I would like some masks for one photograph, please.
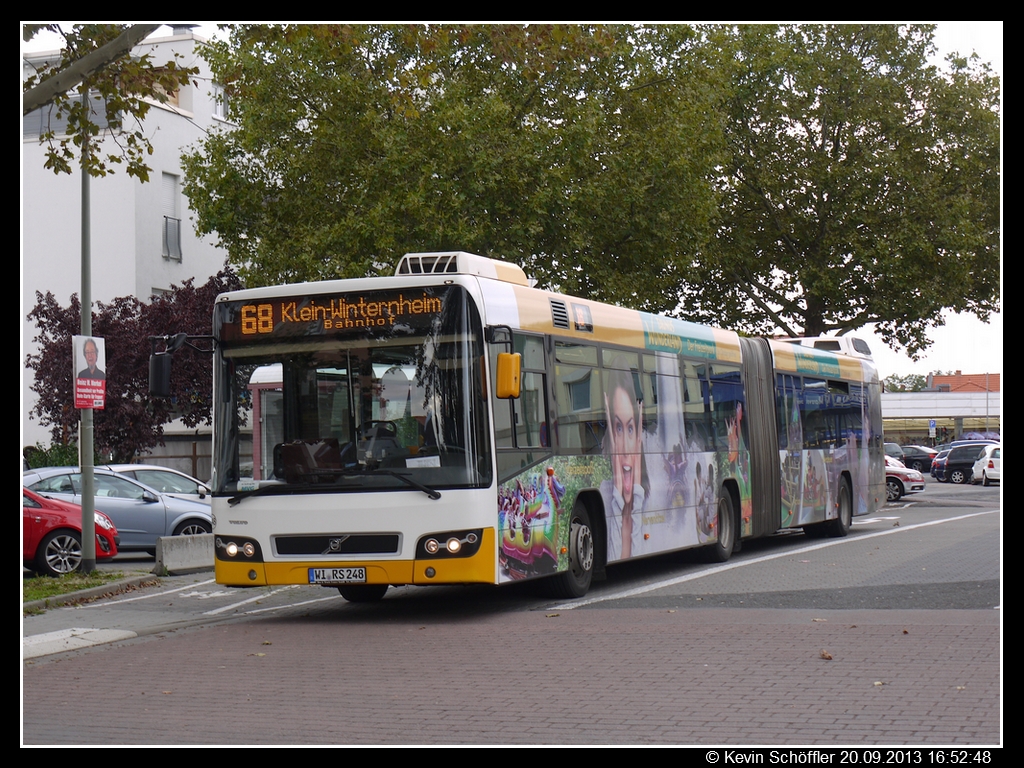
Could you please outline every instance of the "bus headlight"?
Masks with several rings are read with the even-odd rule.
[[[243,537],[226,538],[218,535],[215,539],[215,554],[218,560],[235,561],[244,560],[258,562],[262,562],[262,553],[257,542]]]
[[[481,528],[475,530],[459,531],[431,534],[420,539],[417,545],[416,558],[437,558],[470,557],[478,553],[482,534]]]

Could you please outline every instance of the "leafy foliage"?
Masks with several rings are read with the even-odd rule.
[[[688,53],[694,34],[687,27],[653,28],[529,26],[304,26],[236,27],[228,40],[212,45],[208,56],[216,78],[225,84],[234,129],[210,136],[184,159],[187,193],[202,233],[216,233],[249,285],[388,273],[406,251],[467,250],[520,263],[545,286],[656,310],[673,310],[690,252],[707,239],[715,206],[710,182],[720,126],[706,99],[708,70],[692,70]],[[657,44],[660,57],[637,54]]]
[[[47,116],[67,119],[60,139],[52,128],[43,132],[39,141],[47,145],[45,166],[57,173],[70,173],[75,161],[93,176],[103,176],[113,172],[113,165],[124,164],[127,175],[148,181],[150,169],[144,159],[154,151],[141,125],[153,102],[167,103],[168,96],[189,82],[189,77],[198,73],[198,68],[182,67],[174,60],[157,64],[150,53],[131,57],[132,29],[123,25],[101,24],[74,25],[68,32],[56,24],[24,26],[24,36],[27,41],[44,28],[62,35],[65,42],[59,61],[40,67],[23,82],[27,111],[41,101]],[[104,131],[117,149],[113,152],[81,152],[86,139],[92,144]],[[70,88],[77,86],[91,95],[86,103]],[[140,27],[142,33],[160,25]],[[127,119],[135,123],[134,129],[125,125]],[[44,90],[46,95],[30,98]]]
[[[520,263],[544,287],[760,334],[844,333],[873,322],[889,345],[918,354],[946,308],[985,316],[999,305],[999,81],[979,60],[952,59],[943,70],[928,63],[934,29],[927,26],[620,27],[616,26],[236,26],[228,39],[209,48],[214,75],[226,88],[234,128],[210,136],[185,157],[186,189],[201,233],[215,233],[250,285],[386,273],[406,251],[467,250]]]
[[[53,442],[48,449],[38,442],[35,446],[26,446],[23,450],[23,456],[31,468],[58,466],[72,466],[78,464],[78,447],[76,442],[65,443]]]
[[[708,38],[720,43],[729,77],[726,130],[730,159],[724,170],[722,221],[708,258],[686,293],[702,318],[716,317],[763,332],[844,333],[874,322],[890,346],[903,345],[913,357],[927,345],[926,328],[940,323],[943,310],[971,311],[983,319],[998,306],[999,256],[999,81],[981,61],[952,58],[945,72],[927,62],[934,49],[932,26],[756,26],[714,31]]]
[[[927,385],[927,377],[919,374],[899,375],[894,373],[882,380],[886,392],[916,392],[923,391]]]
[[[93,318],[93,335],[105,338],[106,362],[106,408],[93,412],[97,456],[106,455],[116,462],[127,462],[161,442],[163,425],[178,417],[189,427],[211,422],[212,364],[208,354],[177,352],[171,380],[172,399],[151,399],[148,394],[149,337],[181,332],[193,335],[210,335],[214,300],[219,293],[241,287],[233,271],[226,269],[198,288],[189,280],[145,304],[133,297],[118,298],[109,303],[97,303]],[[50,429],[54,442],[67,445],[76,437],[79,417],[73,401],[72,336],[79,333],[81,306],[76,294],[65,308],[50,294],[36,293],[37,303],[27,317],[39,328],[35,340],[40,352],[26,356],[26,366],[36,371],[32,388],[39,398],[30,414]]]

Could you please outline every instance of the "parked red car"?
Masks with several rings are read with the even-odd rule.
[[[81,565],[83,557],[81,537],[82,529],[82,513],[79,505],[47,498],[23,488],[23,562],[25,567],[44,575],[58,576],[78,570]],[[112,521],[103,513],[95,510],[96,554],[97,560],[113,558],[117,553],[118,533]]]
[[[907,494],[925,490],[924,476],[916,470],[907,468],[903,463],[887,455],[885,459],[886,467],[886,490],[888,502],[895,502]]]

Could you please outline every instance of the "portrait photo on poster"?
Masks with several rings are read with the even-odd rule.
[[[105,371],[106,364],[104,339],[99,337],[85,336],[73,336],[73,369],[76,373],[74,382],[75,408],[103,409],[105,405],[106,376]]]

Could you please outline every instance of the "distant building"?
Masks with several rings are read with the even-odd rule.
[[[887,392],[882,394],[882,407],[886,440],[903,444],[933,445],[964,437],[999,439],[1001,432],[1001,410],[1000,373],[964,374],[958,371],[952,375],[928,375],[926,390],[919,392]],[[934,435],[930,432],[934,421]]]
[[[91,180],[92,301],[109,301],[120,296],[133,295],[144,301],[191,277],[201,284],[223,267],[227,253],[195,234],[182,190],[181,150],[201,139],[208,130],[223,121],[223,104],[217,102],[208,64],[197,53],[204,40],[194,35],[189,26],[173,27],[170,35],[149,37],[132,51],[137,55],[150,53],[155,63],[172,60],[177,52],[181,66],[197,66],[200,72],[165,104],[155,102],[141,127],[151,141],[154,153],[145,160],[152,169],[149,182],[144,184],[116,168],[114,174]],[[37,111],[23,117],[23,232],[22,253],[24,313],[36,304],[36,292],[50,292],[63,304],[81,290],[81,177],[77,169],[70,175],[57,175],[44,167],[45,146],[38,142],[44,125],[57,126],[55,115]],[[33,371],[24,370],[24,443],[49,442],[49,432],[27,416],[36,399],[31,389]],[[23,65],[27,77],[41,63],[59,56],[55,51],[24,55]],[[32,351],[36,328],[23,320],[23,336],[26,354]],[[108,131],[100,139],[107,151],[116,152]],[[124,130],[136,130],[136,126],[126,124]]]
[[[963,374],[957,370],[953,375],[944,375],[928,374],[927,389],[948,392],[1000,392],[1000,373]]]

